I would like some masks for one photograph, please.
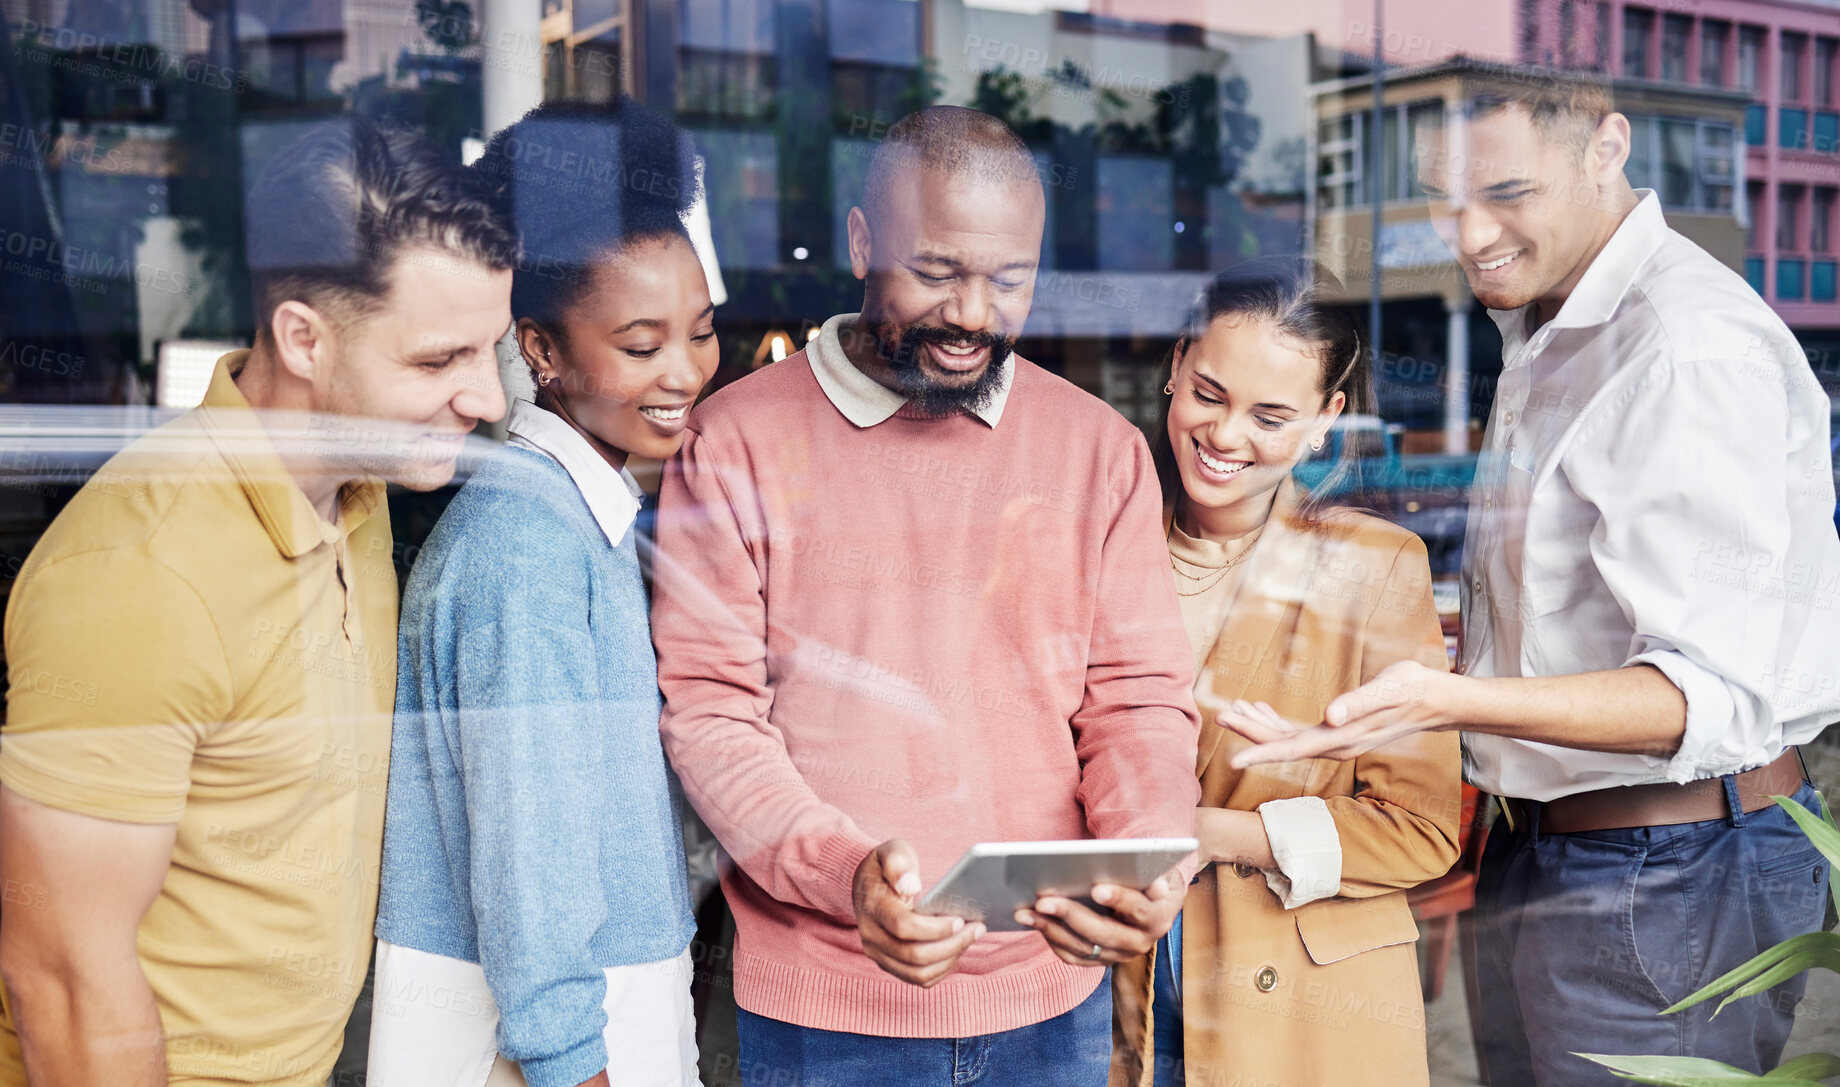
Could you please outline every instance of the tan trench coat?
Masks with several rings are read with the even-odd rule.
[[[1204,726],[1197,758],[1204,806],[1251,810],[1270,800],[1311,795],[1325,797],[1344,853],[1339,895],[1286,911],[1260,871],[1210,864],[1190,888],[1184,911],[1182,975],[1187,1082],[1192,1087],[1308,1087],[1428,1083],[1424,1014],[1416,967],[1416,929],[1403,890],[1445,873],[1457,858],[1461,760],[1456,732],[1423,734],[1346,762],[1325,760],[1233,770],[1227,760],[1247,742],[1212,721],[1235,698],[1269,702],[1288,721],[1319,722],[1329,700],[1402,658],[1446,668],[1445,650],[1431,596],[1426,548],[1415,535],[1372,516],[1343,512],[1312,525],[1298,519],[1298,492],[1287,482],[1243,578],[1241,589],[1194,688]],[[1152,955],[1115,969],[1115,1043],[1111,1087],[1150,1086],[1152,1074]]]

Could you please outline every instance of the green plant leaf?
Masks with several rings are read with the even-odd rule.
[[[1821,810],[1822,817],[1828,825],[1835,826],[1836,822],[1832,811],[1823,793],[1817,789],[1815,795]],[[1840,911],[1840,879],[1834,878],[1830,869],[1830,893],[1837,911]]]
[[[1797,822],[1803,832],[1831,864],[1840,864],[1840,828],[1836,827],[1832,820],[1831,812],[1824,812],[1825,818],[1817,816],[1787,797],[1778,795],[1771,798]]]
[[[1764,1075],[1765,1080],[1775,1082],[1786,1080],[1823,1080],[1840,1074],[1840,1056],[1826,1053],[1811,1053],[1786,1062]]]
[[[1733,986],[1738,985],[1789,957],[1802,952],[1821,949],[1833,940],[1833,933],[1813,932],[1790,938],[1760,953],[1750,960],[1726,973],[1658,1014],[1671,1014],[1702,1002]]]
[[[1830,938],[1831,947],[1801,952],[1786,958],[1730,993],[1719,1005],[1714,1015],[1733,1002],[1764,991],[1805,970],[1816,968],[1824,968],[1840,973],[1840,933],[1824,933],[1814,934]]]
[[[1703,1058],[1656,1056],[1631,1056],[1579,1053],[1574,1054],[1609,1068],[1621,1078],[1666,1087],[1725,1087],[1729,1085],[1766,1083],[1774,1087],[1823,1087],[1817,1080],[1786,1077],[1767,1078],[1715,1061]]]

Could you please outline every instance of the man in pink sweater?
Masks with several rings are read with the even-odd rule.
[[[915,899],[977,841],[1189,836],[1198,795],[1190,654],[1169,575],[1154,470],[1143,437],[1108,405],[1011,353],[1029,310],[1044,225],[1044,197],[1032,154],[1001,122],[973,110],[935,106],[899,121],[874,157],[865,202],[848,216],[852,270],[866,283],[862,314],[832,317],[804,351],[734,384],[698,407],[663,486],[654,623],[667,750],[691,800],[737,865],[722,880],[738,925],[734,963],[744,1078],[803,1084],[950,1084],[982,1068],[981,1084],[1104,1084],[1111,1049],[1108,965],[1142,955],[1170,925],[1186,892],[1186,868],[1147,889],[1095,888],[1111,918],[1064,898],[1044,898],[1018,915],[1035,932],[985,933],[983,925],[915,912]]]

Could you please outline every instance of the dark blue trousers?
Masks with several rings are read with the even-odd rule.
[[[1072,1011],[1037,1024],[1008,1031],[957,1039],[888,1038],[802,1027],[738,1010],[739,1069],[744,1087],[1104,1087],[1108,1076],[1112,1045],[1111,973],[1107,968],[1096,991]]]
[[[1745,815],[1727,778],[1728,817],[1690,824],[1559,835],[1497,821],[1485,847],[1476,905],[1474,955],[1481,1006],[1477,1032],[1484,1082],[1494,1087],[1621,1087],[1626,1081],[1573,1053],[1682,1055],[1715,1059],[1754,1073],[1778,1063],[1805,983],[1802,975],[1712,1015],[1717,999],[1666,1017],[1657,1012],[1783,939],[1819,928],[1830,874],[1824,860],[1785,812],[1775,805]],[[1811,811],[1819,810],[1812,787],[1804,784],[1793,798]]]

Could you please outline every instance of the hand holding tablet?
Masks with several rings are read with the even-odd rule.
[[[1142,891],[1200,846],[1195,838],[1173,839],[1126,839],[983,843],[973,846],[917,904],[918,913],[961,917],[968,922],[982,922],[992,931],[1020,931],[1033,927],[1016,921],[1017,910],[1032,910],[1043,896],[1063,897],[1104,915],[1105,907],[1095,904],[1090,896],[1094,885],[1107,884]]]

